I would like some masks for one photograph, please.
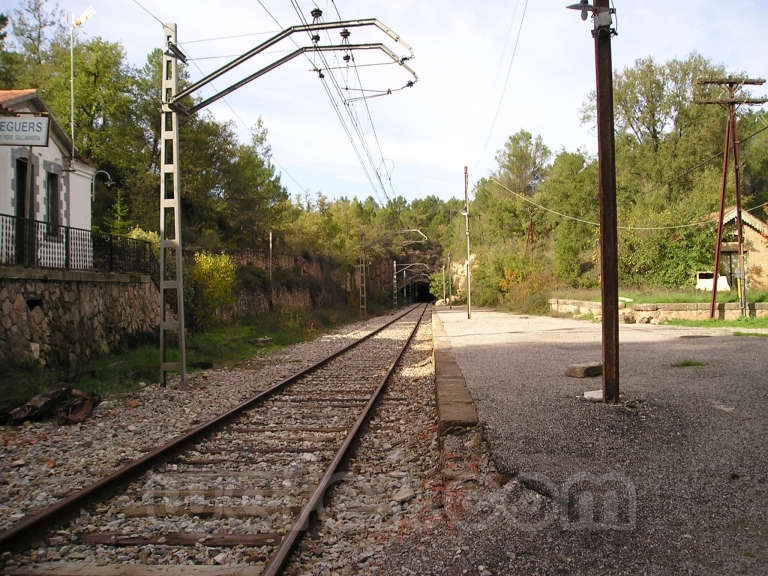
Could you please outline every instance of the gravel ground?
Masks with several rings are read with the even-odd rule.
[[[453,524],[464,517],[464,500],[474,493],[478,497],[502,483],[482,446],[479,431],[472,429],[438,438],[432,355],[432,334],[430,318],[427,313],[409,349],[379,402],[374,415],[354,451],[339,474],[333,488],[326,496],[326,504],[310,531],[302,540],[286,571],[290,575],[327,575],[442,572],[450,564],[433,563],[440,558],[425,557],[426,565],[420,566],[418,572],[409,572],[407,566],[411,555],[425,553],[434,545],[440,545],[456,531]],[[403,557],[393,556],[394,551],[401,551]]]
[[[470,429],[438,438],[428,315],[355,451],[338,475],[318,520],[300,544],[287,569],[287,574],[474,574],[763,574],[768,572],[765,418],[768,397],[764,364],[768,339],[735,337],[722,331],[651,326],[622,326],[621,360],[622,404],[611,407],[579,400],[581,392],[600,387],[600,379],[574,379],[563,376],[567,364],[600,360],[600,325],[568,320],[518,317],[476,309],[469,323],[462,309],[439,312],[478,409],[483,432]],[[200,373],[186,389],[149,387],[137,395],[100,406],[92,418],[81,426],[59,428],[51,423],[0,429],[0,486],[3,516],[28,512],[56,495],[112,470],[123,460],[230,406],[339,345],[344,338],[340,332],[231,370]],[[41,486],[46,495],[40,503],[28,486]],[[682,360],[697,360],[702,366],[672,367]]]
[[[52,422],[28,422],[18,427],[0,426],[0,530],[6,529],[24,517],[57,501],[74,490],[81,488],[192,427],[220,414],[261,390],[338,349],[370,330],[389,320],[389,315],[350,325],[309,342],[301,343],[266,356],[257,356],[231,368],[199,372],[189,377],[187,385],[183,388],[178,379],[171,378],[168,387],[147,386],[135,394],[103,401],[84,423],[70,426],[59,426]]]
[[[498,489],[464,493],[463,512],[454,522],[455,534],[435,532],[418,547],[403,546],[390,552],[392,573],[503,574],[768,574],[768,511],[766,421],[768,394],[765,362],[768,339],[737,337],[725,331],[654,326],[621,326],[621,387],[624,401],[616,407],[590,403],[578,398],[584,391],[601,387],[600,379],[574,379],[563,376],[567,365],[600,360],[600,324],[552,318],[527,318],[477,309],[469,322],[463,309],[439,312],[478,409],[484,435],[497,469],[511,480]],[[684,360],[696,360],[704,365],[673,367]]]

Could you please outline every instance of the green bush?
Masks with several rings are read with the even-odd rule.
[[[191,280],[189,305],[187,312],[189,328],[193,331],[198,331],[209,327],[215,324],[215,313],[220,307],[230,305],[234,302],[234,290],[236,275],[236,266],[230,257],[223,253],[218,255],[205,252],[194,253],[194,265],[190,268],[189,276]]]

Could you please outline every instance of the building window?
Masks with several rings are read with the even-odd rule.
[[[59,234],[59,227],[61,223],[60,214],[60,186],[58,174],[49,172],[47,175],[47,208],[48,234],[57,237]]]

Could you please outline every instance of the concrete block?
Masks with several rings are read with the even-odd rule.
[[[575,364],[568,366],[565,373],[567,377],[584,378],[598,376],[602,375],[602,362],[594,362],[592,363],[585,363]]]
[[[583,398],[588,401],[597,402],[603,402],[603,390],[601,389],[589,391],[584,392]]]

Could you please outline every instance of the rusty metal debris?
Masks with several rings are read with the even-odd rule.
[[[94,393],[88,393],[72,388],[69,384],[59,383],[35,396],[26,403],[10,411],[7,422],[12,425],[18,425],[26,421],[47,419],[51,417],[55,418],[58,424],[71,424],[84,421],[100,401],[99,395]]]

